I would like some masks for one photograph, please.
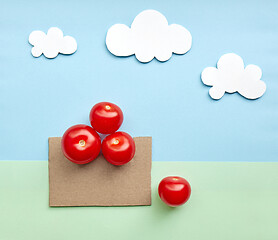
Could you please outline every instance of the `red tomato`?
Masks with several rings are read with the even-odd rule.
[[[91,127],[86,125],[81,124],[77,125],[71,127],[67,129],[62,138],[61,144],[62,146],[62,150],[66,158],[75,163],[80,164],[85,164],[90,162],[96,158],[99,155],[101,147],[101,140],[99,136],[95,130]]]
[[[123,114],[121,109],[116,105],[112,103],[106,102],[101,102],[93,106],[90,113],[90,121],[93,128],[98,132],[104,134],[111,134],[117,131],[120,127],[123,121]]]
[[[135,151],[135,143],[132,137],[128,134],[124,132],[116,132],[116,133],[109,135],[103,140],[102,145],[102,152],[107,161],[114,165],[122,165],[127,163],[134,157]]]
[[[159,185],[158,189],[159,195],[162,201],[168,205],[174,207],[179,206],[187,202],[191,194],[191,188],[189,183],[184,178],[176,176],[170,176],[163,179],[162,180]]]

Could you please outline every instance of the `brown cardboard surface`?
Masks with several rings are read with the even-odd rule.
[[[61,148],[61,137],[51,137],[49,140],[49,206],[114,206],[151,205],[151,179],[152,145],[152,137],[135,137],[136,152],[134,158],[127,164],[120,166],[115,166],[106,161],[104,157],[100,154],[95,160],[90,163],[83,165],[78,165],[71,162],[64,157]]]

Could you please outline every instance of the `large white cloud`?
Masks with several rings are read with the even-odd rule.
[[[42,55],[40,54],[44,54],[45,57],[50,58],[55,58],[59,53],[66,54],[70,54],[74,53],[77,49],[77,43],[75,39],[73,37],[69,36],[63,36],[63,32],[58,28],[57,27],[53,27],[48,30],[47,34],[41,31],[33,31],[29,36],[29,43],[34,46],[31,51],[33,56],[38,57]]]
[[[145,10],[136,16],[130,28],[126,25],[122,24],[115,24],[108,30],[106,38],[106,44],[109,51],[116,56],[129,56],[135,54],[136,58],[141,62],[150,62],[154,57],[161,61],[167,61],[172,55],[172,53],[179,54],[184,54],[190,50],[192,43],[192,37],[189,31],[182,26],[177,24],[168,25],[168,22],[164,15],[157,11],[153,10]]]
[[[209,67],[204,69],[201,75],[201,79],[205,85],[212,86],[209,91],[209,95],[214,99],[218,99],[222,98],[225,92],[232,93],[237,92],[246,98],[251,99],[255,99],[261,97],[265,93],[266,89],[266,85],[261,79],[262,75],[262,71],[259,66],[253,65],[248,65],[244,69],[244,63],[241,57],[233,53],[229,53],[223,55],[219,60],[217,64],[217,68],[213,67]]]

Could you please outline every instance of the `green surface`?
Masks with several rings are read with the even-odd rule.
[[[44,240],[84,240],[93,239],[100,240],[105,239],[110,240],[114,239],[125,240],[167,239],[212,240],[273,240],[278,239],[278,163],[244,163],[198,162],[154,162],[152,172],[152,193],[153,201],[152,206],[138,207],[78,207],[52,208],[48,207],[48,167],[47,162],[39,161],[0,161],[0,240],[16,240],[20,239],[29,240],[37,239]],[[178,208],[169,208],[161,202],[157,193],[157,186],[160,180],[167,175],[181,175],[188,179],[192,186],[192,196],[187,204]]]

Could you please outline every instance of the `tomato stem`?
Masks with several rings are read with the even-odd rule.
[[[83,147],[87,144],[86,143],[84,140],[80,140],[79,143],[80,146]]]
[[[110,110],[111,108],[111,106],[107,105],[105,106],[106,110]]]

